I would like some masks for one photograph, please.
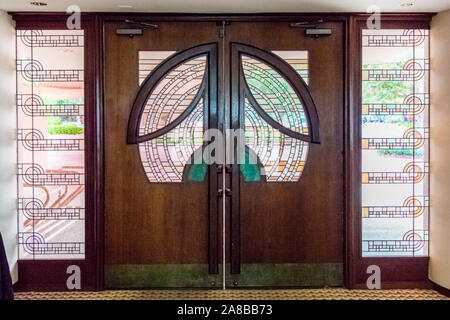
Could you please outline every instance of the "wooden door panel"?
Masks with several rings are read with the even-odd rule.
[[[334,30],[331,36],[317,39],[306,37],[303,29],[290,28],[288,23],[232,23],[227,30],[227,41],[248,44],[268,51],[275,50],[308,50],[309,88],[317,108],[320,125],[320,144],[310,144],[305,167],[299,182],[267,182],[261,183],[245,182],[240,177],[240,259],[242,266],[239,274],[231,274],[226,278],[229,284],[246,286],[271,285],[297,286],[308,285],[335,285],[342,283],[344,234],[343,230],[344,208],[344,165],[343,150],[344,98],[343,94],[344,72],[344,41],[343,24],[329,22],[320,27],[330,27]],[[296,278],[287,284],[286,278]],[[231,238],[229,246],[234,246]]]
[[[150,183],[142,166],[137,145],[128,145],[126,139],[127,127],[132,105],[139,88],[138,79],[138,51],[143,50],[163,50],[178,51],[201,44],[215,41],[217,36],[215,23],[174,23],[164,22],[159,25],[159,30],[145,29],[142,37],[130,38],[116,35],[114,30],[122,24],[108,23],[105,27],[105,157],[105,264],[185,264],[208,263],[208,182],[200,183]]]

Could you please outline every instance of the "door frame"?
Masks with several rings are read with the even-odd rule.
[[[346,167],[346,197],[346,213],[345,226],[346,234],[345,238],[346,244],[345,267],[345,283],[348,288],[367,289],[366,281],[372,272],[367,273],[368,267],[372,265],[380,266],[383,276],[381,283],[381,288],[431,288],[431,283],[428,278],[428,269],[429,257],[362,257],[362,227],[361,206],[361,99],[362,82],[361,77],[362,51],[361,40],[362,30],[367,28],[366,20],[371,16],[367,14],[351,15],[348,22],[347,57],[347,82],[346,125],[348,129],[345,149]],[[431,19],[434,14],[417,14],[413,15],[392,14],[381,16],[381,29],[421,28],[425,29],[429,28]]]
[[[103,27],[106,22],[123,22],[128,18],[136,21],[167,22],[172,21],[225,22],[264,22],[268,21],[285,22],[312,21],[323,20],[343,23],[345,35],[344,51],[344,125],[344,186],[343,195],[345,204],[344,215],[344,283],[347,288],[365,288],[365,268],[371,264],[377,264],[392,272],[388,282],[382,281],[382,288],[431,287],[428,277],[428,257],[420,258],[362,258],[360,251],[361,223],[360,210],[360,119],[359,115],[360,103],[360,68],[361,54],[359,36],[364,23],[370,17],[367,13],[337,13],[209,14],[123,13],[81,13],[82,25],[86,33],[86,110],[86,170],[87,174],[86,185],[86,204],[87,208],[86,233],[87,253],[86,260],[81,261],[59,260],[19,261],[19,281],[14,288],[19,291],[40,290],[66,290],[66,266],[75,263],[81,263],[88,274],[83,283],[83,290],[102,290],[104,286],[103,280],[104,268],[104,134],[103,120],[104,116],[103,86],[104,76],[103,64],[104,54],[104,40]],[[16,29],[52,29],[65,28],[68,14],[63,12],[8,12],[16,22]],[[434,13],[388,13],[380,15],[383,27],[398,27],[428,28]],[[412,273],[403,274],[402,270],[407,270]]]

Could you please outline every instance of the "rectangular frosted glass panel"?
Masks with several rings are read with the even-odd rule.
[[[157,66],[163,61],[171,55],[175,53],[175,51],[139,51],[138,57],[139,59],[139,84],[140,86],[145,79],[151,72]]]
[[[84,30],[18,30],[17,35],[17,90],[18,186],[19,259],[85,259],[85,175],[84,102]]]
[[[308,83],[308,51],[304,50],[278,50],[271,52],[277,55],[284,60],[294,68],[299,74],[307,85]]]
[[[363,30],[362,39],[362,226],[362,253],[363,257],[386,256],[428,256],[428,218],[429,198],[428,194],[429,154],[429,30],[417,30],[392,29],[390,30]]]

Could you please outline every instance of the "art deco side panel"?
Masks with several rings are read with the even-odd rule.
[[[429,198],[428,194],[429,162],[429,30],[391,30],[363,30],[362,41],[362,66],[362,220],[362,253],[364,257],[383,256],[428,256],[428,216]]]
[[[18,184],[19,259],[83,259],[85,252],[85,217],[84,102],[84,32],[80,30],[19,30],[17,34],[17,96]]]

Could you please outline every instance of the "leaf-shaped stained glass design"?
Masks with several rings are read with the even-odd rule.
[[[186,165],[195,151],[203,146],[204,116],[204,104],[202,84],[204,80],[207,61],[207,55],[200,55],[182,62],[165,73],[152,89],[141,114],[139,124],[139,136],[151,134],[158,130],[164,131],[139,143],[139,152],[144,170],[150,182],[164,182],[175,183],[183,181],[183,173]],[[146,78],[153,73],[162,62],[174,54],[174,51],[139,51],[139,84],[143,84]],[[197,173],[194,180],[202,181],[204,176]],[[176,119],[181,122],[173,124]]]
[[[249,100],[245,98],[245,130],[246,146],[256,154],[263,168],[260,168],[267,182],[283,182],[298,181],[304,168],[309,147],[309,143],[284,134],[263,119]],[[304,109],[296,93],[290,85],[277,71],[267,64],[255,58],[242,54],[242,67],[246,83],[255,103],[271,118],[287,129],[308,136],[308,125]],[[307,51],[292,51],[286,52],[275,52],[294,68],[295,66],[298,74],[307,77]],[[259,179],[249,179],[241,168],[242,178],[246,181],[259,181]],[[246,169],[250,168],[247,164]]]
[[[202,81],[204,77],[206,66],[206,54],[187,61],[179,65],[166,74],[158,83],[151,93],[147,101],[141,116],[139,128],[139,135],[142,136],[154,132],[159,129],[163,128],[172,122],[181,115],[193,101],[201,86]],[[140,68],[145,66],[140,64]]]
[[[272,67],[261,61],[246,55],[242,55],[242,65],[246,81],[253,96],[258,103],[265,112],[276,121],[285,127],[301,134],[308,135],[308,125],[304,109],[296,93],[287,81],[275,70]]]
[[[201,147],[203,143],[203,102],[202,99],[189,116],[173,129],[159,137],[140,143],[139,144],[139,151],[144,169],[150,182],[182,182],[184,169],[190,158],[194,153],[194,151]]]
[[[255,152],[264,168],[264,172],[267,182],[298,181],[305,165],[308,149],[308,143],[288,136],[267,124],[257,113],[246,98],[245,105],[245,131],[246,145]],[[247,181],[245,173],[243,175],[244,180]]]

